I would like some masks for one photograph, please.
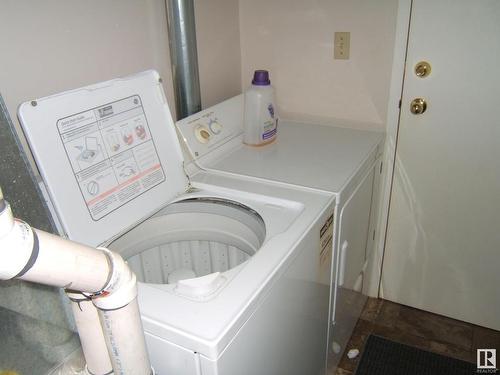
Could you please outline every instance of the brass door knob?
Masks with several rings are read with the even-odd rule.
[[[431,66],[428,62],[424,61],[419,61],[415,66],[414,70],[417,77],[424,78],[431,74]]]
[[[417,115],[421,114],[425,112],[427,108],[427,104],[424,98],[415,98],[410,104],[410,110],[413,114]]]

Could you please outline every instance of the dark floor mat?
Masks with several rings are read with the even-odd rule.
[[[370,335],[365,345],[362,356],[355,374],[358,375],[468,375],[477,374],[476,365],[471,363],[429,352],[391,341],[381,337]]]

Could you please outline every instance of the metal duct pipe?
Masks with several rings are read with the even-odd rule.
[[[166,0],[168,30],[169,34],[169,40],[175,97],[177,118],[181,119],[186,117],[201,110],[201,100],[199,76],[195,25],[194,4],[194,0]]]

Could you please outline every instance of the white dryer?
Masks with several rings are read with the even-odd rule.
[[[61,234],[73,240],[93,246],[107,246],[121,253],[140,279],[138,299],[151,362],[158,375],[323,374],[325,369],[329,298],[331,243],[333,232],[334,195],[323,192],[314,192],[274,182],[265,182],[242,176],[217,175],[192,168],[187,171],[158,73],[149,71],[137,75],[106,82],[25,103],[19,107],[19,117],[43,180],[42,187]]]
[[[375,265],[370,264],[376,224],[378,184],[381,167],[380,159],[384,135],[379,132],[356,130],[338,127],[343,125],[341,121],[325,126],[289,121],[280,119],[277,139],[274,143],[260,147],[251,147],[242,144],[243,95],[239,95],[177,122],[177,127],[195,164],[206,171],[214,174],[251,176],[262,181],[277,181],[291,185],[332,193],[336,196],[334,256],[332,262],[332,277],[329,345],[329,369],[336,366],[352,332],[366,300],[367,287],[372,276],[370,272]]]

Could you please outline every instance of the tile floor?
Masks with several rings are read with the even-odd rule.
[[[369,334],[374,334],[405,344],[433,352],[475,363],[476,359],[476,348],[496,348],[500,353],[500,332],[405,306],[381,299],[369,298],[365,306],[337,369],[330,370],[329,375],[353,375],[361,355],[364,344]],[[357,358],[350,360],[346,354],[348,350],[357,347],[361,353]]]

